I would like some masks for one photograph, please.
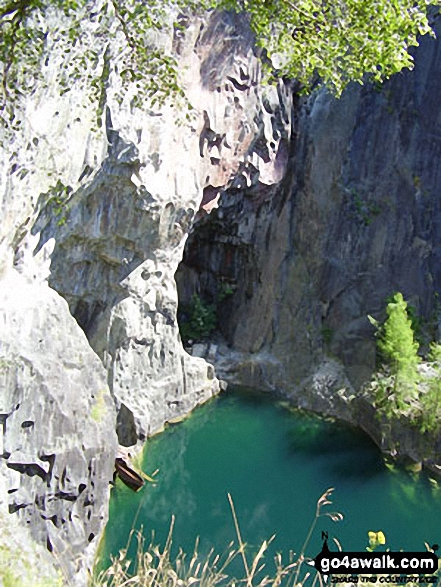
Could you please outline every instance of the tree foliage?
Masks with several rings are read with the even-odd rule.
[[[209,304],[199,297],[198,295],[194,294],[189,305],[181,309],[180,314],[179,326],[181,337],[185,342],[191,341],[198,342],[207,339],[216,327],[217,322],[216,309],[215,304]]]
[[[423,433],[427,433],[436,436],[441,432],[441,344],[432,342],[426,361],[422,364],[418,352],[419,344],[415,340],[415,329],[419,321],[414,309],[410,313],[408,306],[401,293],[397,293],[389,299],[386,311],[388,317],[382,325],[371,317],[368,319],[377,327],[378,347],[384,363],[380,371],[375,374],[372,384],[374,403],[380,414],[390,420],[404,416]]]
[[[92,100],[98,100],[109,73],[106,67],[106,50],[112,37],[121,36],[126,46],[121,45],[117,57],[119,74],[125,87],[133,82],[141,96],[162,102],[170,95],[184,95],[178,83],[178,65],[175,56],[155,45],[154,33],[163,29],[167,24],[167,10],[192,2],[150,0],[145,2],[114,0],[0,0],[0,65],[2,69],[2,102],[4,108],[11,105],[15,99],[32,91],[37,84],[44,83],[44,75],[49,61],[51,48],[55,46],[64,57],[58,76],[61,92],[68,92],[76,81],[81,80],[93,89]],[[92,42],[90,37],[84,35],[86,29],[94,31]]]
[[[421,431],[436,435],[441,432],[441,382],[440,371],[435,376],[428,380],[426,388],[420,396],[420,413],[418,414],[417,421]]]
[[[386,358],[391,364],[393,374],[397,376],[398,385],[409,382],[412,383],[416,381],[417,375],[417,366],[420,361],[418,354],[419,345],[414,339],[414,332],[412,326],[412,321],[409,317],[407,311],[407,303],[404,299],[402,294],[398,292],[393,296],[391,301],[387,305],[386,313],[388,317],[384,324],[380,334],[378,345],[380,350]]]
[[[441,344],[432,341],[427,359],[429,364],[433,370],[430,377],[427,377],[423,386],[419,399],[420,403],[420,412],[417,419],[422,433],[426,432],[430,434],[439,434],[441,431]]]
[[[265,48],[279,74],[296,78],[308,89],[319,79],[339,95],[350,80],[362,83],[366,73],[372,80],[381,81],[406,68],[413,68],[413,58],[408,52],[409,47],[418,45],[417,36],[433,32],[429,25],[426,12],[430,2],[426,0],[337,0],[333,1],[315,0],[244,0],[243,2],[227,1],[221,2],[225,7],[237,10],[239,5],[249,13],[251,26],[255,32],[259,45]]]
[[[178,82],[178,62],[171,52],[155,46],[151,33],[173,25],[177,29],[182,26],[177,18],[173,24],[167,15],[183,11],[200,13],[215,9],[243,12],[256,36],[256,42],[263,49],[269,77],[275,74],[297,78],[306,90],[320,79],[339,95],[349,80],[362,82],[366,73],[379,82],[406,67],[412,67],[412,58],[407,49],[418,44],[417,36],[431,32],[426,13],[429,0],[179,0],[0,0],[0,65],[2,72],[3,107],[15,97],[30,91],[40,81],[47,51],[54,44],[62,45],[66,54],[72,53],[73,65],[65,71],[64,88],[68,92],[73,80],[87,71],[93,77],[86,65],[92,63],[99,72],[100,51],[82,38],[86,23],[93,24],[97,45],[106,43],[110,36],[122,33],[129,48],[119,56],[119,71],[126,84],[134,81],[140,93],[163,103],[170,95],[184,97],[184,92]],[[101,91],[95,78],[96,92]]]
[[[414,339],[414,333],[412,327],[412,322],[407,313],[407,303],[404,299],[402,294],[398,292],[392,297],[387,305],[386,312],[388,317],[381,328],[377,322],[370,318],[371,322],[378,326],[378,347],[385,361],[388,365],[389,377],[382,376],[377,382],[375,401],[378,408],[388,417],[401,411],[409,411],[409,405],[417,398],[418,365],[420,361],[418,354],[419,345]]]

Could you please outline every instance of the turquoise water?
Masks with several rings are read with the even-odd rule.
[[[200,551],[214,547],[219,552],[225,552],[229,543],[236,538],[227,493],[232,494],[244,541],[253,548],[276,533],[272,549],[287,558],[290,551],[299,552],[313,519],[317,500],[329,487],[334,487],[333,504],[325,511],[340,511],[344,516],[343,522],[333,523],[329,517],[320,517],[307,553],[313,557],[321,548],[321,531],[327,531],[330,538],[336,537],[346,551],[364,550],[368,543],[367,531],[384,531],[390,550],[424,551],[424,542],[441,543],[441,489],[425,475],[415,475],[386,467],[376,446],[360,431],[304,413],[293,413],[260,394],[226,393],[198,409],[184,422],[168,427],[165,432],[149,440],[143,456],[143,470],[149,474],[159,468],[156,486],[148,484],[136,494],[119,482],[112,492],[109,521],[105,538],[105,555],[115,554],[126,545],[131,527],[142,528],[147,538],[154,529],[156,542],[165,542],[172,515],[176,518],[172,541],[186,552],[192,552],[196,538],[200,537]]]

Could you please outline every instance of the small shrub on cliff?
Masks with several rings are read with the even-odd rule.
[[[429,352],[427,365],[428,371],[421,379],[419,399],[419,413],[417,420],[419,427],[423,433],[428,433],[433,435],[437,435],[441,433],[441,345],[438,343],[431,343]]]
[[[384,363],[380,371],[375,374],[371,385],[374,403],[380,414],[389,420],[403,416],[423,433],[427,433],[435,436],[441,433],[441,344],[431,343],[427,360],[422,365],[418,352],[419,343],[415,341],[414,325],[417,318],[414,311],[410,313],[401,293],[397,293],[389,299],[387,306],[388,317],[383,326],[369,316],[370,322],[377,327],[378,347]]]
[[[420,413],[417,421],[421,432],[438,435],[441,431],[441,380],[439,375],[431,379],[426,390],[421,393],[419,398],[420,408]]]
[[[215,328],[217,323],[216,310],[215,305],[206,303],[198,295],[194,294],[189,305],[183,308],[182,312],[180,312],[180,317],[179,326],[181,337],[184,341],[200,341],[208,338]]]
[[[441,367],[441,344],[433,342],[430,344],[430,348],[428,357],[429,361],[436,363],[439,363]]]
[[[407,313],[407,303],[399,292],[393,296],[387,305],[387,319],[381,327],[373,318],[369,319],[378,329],[378,347],[391,375],[388,385],[378,385],[375,397],[375,403],[380,411],[386,412],[385,415],[389,416],[393,413],[408,410],[409,406],[417,396],[418,366],[420,359],[418,355],[419,344],[414,340],[414,333],[412,327],[412,322]]]

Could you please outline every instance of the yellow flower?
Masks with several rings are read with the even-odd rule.
[[[384,533],[381,531],[380,530],[377,534],[377,540],[380,545],[384,545],[386,543],[386,539]]]
[[[381,531],[376,532],[372,531],[368,531],[369,540],[369,544],[371,548],[375,548],[380,545],[384,545],[386,542],[385,534]]]

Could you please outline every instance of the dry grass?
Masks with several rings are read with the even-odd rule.
[[[242,538],[239,523],[231,496],[228,496],[236,532],[237,544],[231,543],[228,552],[222,556],[212,551],[204,557],[199,556],[197,543],[190,559],[181,551],[173,558],[171,552],[172,548],[173,519],[166,543],[162,548],[152,543],[147,546],[141,533],[136,533],[132,530],[127,547],[114,557],[109,568],[97,574],[91,581],[90,587],[214,587],[218,585],[225,587],[234,587],[242,585],[246,587],[277,587],[282,586],[292,587],[303,586],[308,580],[312,587],[323,587],[321,576],[316,572],[305,569],[304,565],[308,560],[305,553],[318,520],[322,516],[329,516],[334,521],[342,520],[342,516],[338,513],[323,511],[330,503],[331,488],[318,499],[315,516],[301,550],[289,564],[283,566],[281,555],[275,555],[272,571],[268,573],[268,566],[264,559],[265,552],[274,537],[262,543],[258,552],[248,559],[246,545]],[[230,563],[237,558],[242,561],[243,573],[238,577],[229,576]],[[134,538],[139,542],[135,561],[131,561],[127,555],[130,543]]]

